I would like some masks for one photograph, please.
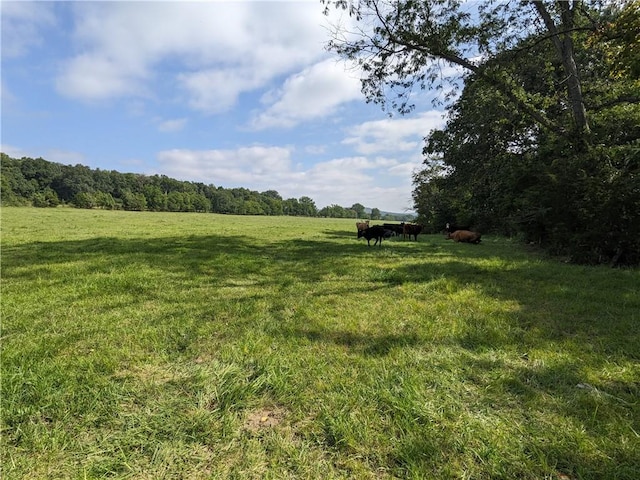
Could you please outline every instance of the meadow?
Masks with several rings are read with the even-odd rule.
[[[58,209],[3,208],[1,247],[1,455],[1,478],[262,479],[639,479],[640,475],[640,270],[569,265],[549,258],[508,239],[485,237],[481,245],[456,244],[439,235],[420,235],[418,242],[387,239],[379,249],[357,239],[354,220]]]

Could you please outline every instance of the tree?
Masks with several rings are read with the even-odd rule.
[[[96,206],[96,202],[93,194],[86,192],[79,192],[73,197],[72,202],[76,208],[91,209]]]
[[[212,210],[217,213],[229,214],[233,214],[238,212],[238,202],[230,190],[220,187],[213,196],[212,203]]]
[[[636,87],[640,81],[640,0],[633,0],[626,3],[625,7],[621,10],[620,15],[611,22],[602,31],[602,37],[595,40],[604,40],[607,51],[607,62],[611,65],[610,72],[617,77],[627,75],[635,80]]]
[[[326,13],[331,6],[348,10],[350,15],[358,20],[358,30],[353,33],[337,26],[327,48],[356,63],[363,71],[362,89],[367,100],[406,114],[413,109],[411,94],[414,88],[442,88],[445,82],[452,81],[454,87],[459,86],[453,77],[443,77],[443,66],[451,66],[480,78],[498,92],[522,114],[532,118],[539,126],[566,137],[575,144],[588,145],[590,129],[574,47],[574,37],[581,31],[595,31],[599,27],[590,13],[604,2],[597,0],[550,1],[526,0],[519,2],[495,2],[488,0],[478,4],[477,15],[470,12],[468,4],[457,0],[323,0]],[[574,121],[570,126],[562,116],[551,118],[545,110],[540,108],[537,98],[516,81],[511,70],[495,63],[491,69],[486,67],[496,55],[506,51],[513,51],[514,58],[525,53],[539,42],[552,42],[558,69],[562,71],[563,103]],[[452,98],[458,91],[454,88],[445,98]]]
[[[371,212],[371,216],[370,214],[372,220],[377,220],[381,219],[381,211],[377,208],[372,208]]]
[[[295,216],[298,214],[299,208],[299,203],[297,199],[293,198],[290,198],[283,201],[283,214],[286,215],[291,216]]]
[[[263,209],[267,215],[282,215],[284,212],[283,202],[282,198],[277,191],[273,190],[263,192],[260,194],[263,205]]]
[[[333,218],[347,218],[350,216],[346,212],[345,208],[336,204],[332,204],[321,209],[318,213],[319,216]]]
[[[147,206],[149,210],[154,211],[167,211],[167,196],[161,189],[158,185],[150,184],[145,186],[143,192],[145,196],[147,202]]]
[[[365,208],[362,204],[358,203],[354,203],[350,208],[352,210],[356,212],[357,218],[365,218]]]
[[[51,180],[51,187],[57,192],[60,198],[65,201],[71,201],[79,193],[87,193],[92,194],[96,192],[94,182],[93,173],[89,167],[78,164],[74,166],[68,165],[61,166],[61,173]]]
[[[2,152],[0,159],[0,169],[1,183],[0,187],[1,203],[4,206],[14,206],[27,205],[30,199],[37,190],[37,186],[25,178],[21,169],[21,161],[11,158]]]
[[[60,203],[56,193],[51,188],[47,187],[42,191],[35,193],[32,198],[32,205],[35,207],[57,207]]]
[[[103,209],[114,210],[116,207],[116,203],[114,199],[111,194],[104,191],[98,191],[94,196],[96,206]]]
[[[36,182],[39,189],[43,189],[51,186],[52,183],[62,175],[62,170],[61,165],[47,161],[41,158],[34,159],[26,157],[23,157],[20,162],[20,168],[25,179],[30,181],[33,180]]]
[[[242,203],[241,209],[240,213],[246,215],[264,215],[265,213],[263,208],[260,202],[253,200],[247,200]]]
[[[195,194],[190,194],[190,201],[193,211],[200,212],[209,212],[211,209],[211,203],[207,197],[202,194],[197,194],[193,193]]]
[[[128,190],[123,193],[121,198],[123,203],[123,207],[125,210],[136,211],[145,211],[147,208],[147,203],[144,194],[140,193],[134,193]]]
[[[299,215],[303,216],[314,217],[317,215],[318,211],[314,201],[308,196],[303,196],[298,199],[299,206],[300,208]]]
[[[304,196],[299,199],[291,198],[283,201],[283,212],[285,215],[298,216],[302,216],[315,217],[318,213],[317,208],[314,202],[311,198]]]
[[[167,204],[167,210],[173,212],[183,212],[189,210],[189,205],[184,193],[177,191],[173,191],[169,193],[168,192],[166,206]]]
[[[414,176],[414,201],[422,222],[434,227],[447,221],[471,223],[483,230],[518,233],[526,240],[538,242],[553,253],[565,255],[580,263],[638,263],[640,259],[640,131],[640,106],[633,96],[637,80],[602,52],[611,46],[593,40],[597,33],[580,36],[574,47],[574,53],[584,66],[582,72],[587,111],[593,127],[589,135],[594,145],[587,149],[580,149],[569,139],[539,127],[532,117],[518,115],[484,76],[472,74],[467,77],[464,90],[456,102],[449,107],[449,119],[445,128],[428,136],[425,148],[425,168]],[[510,68],[515,79],[537,98],[551,119],[560,121],[566,114],[562,98],[553,88],[564,81],[554,66],[554,45],[528,37],[523,42],[534,55],[513,56],[513,51],[506,51],[486,63],[485,68]],[[605,12],[613,24],[617,22],[616,12]]]

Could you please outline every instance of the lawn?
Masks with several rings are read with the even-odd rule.
[[[1,426],[2,478],[269,479],[640,479],[640,270],[575,266],[548,259],[508,239],[485,237],[481,245],[456,244],[439,235],[420,235],[418,242],[392,238],[376,248],[356,238],[355,220],[57,209],[2,208],[2,289]]]

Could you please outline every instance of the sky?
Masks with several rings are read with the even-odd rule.
[[[348,208],[355,203],[389,212],[412,212],[412,173],[421,167],[424,138],[432,129],[444,127],[444,113],[431,105],[436,92],[417,92],[413,99],[417,107],[411,114],[390,116],[377,105],[368,103],[360,90],[360,72],[325,48],[334,25],[349,25],[352,20],[335,12],[326,18],[319,0],[281,1],[277,2],[236,0],[223,2],[105,1],[45,2],[1,1],[1,150],[12,157],[41,157],[52,162],[174,178],[229,188],[242,187],[257,191],[276,190],[285,199],[309,196],[319,209],[334,203]]]

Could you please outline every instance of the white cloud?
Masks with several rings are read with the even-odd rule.
[[[326,146],[324,145],[309,145],[305,147],[305,152],[310,154],[313,155],[318,155],[322,154],[326,152]]]
[[[47,2],[23,2],[30,6],[26,43],[13,51],[29,53],[54,26],[59,28],[48,46],[24,59],[31,69],[46,55],[49,62],[58,62],[56,89],[69,99],[91,102],[124,99],[111,108],[77,108],[35,90],[30,99],[40,102],[54,121],[76,121],[86,129],[80,148],[64,136],[37,140],[49,150],[35,154],[56,161],[83,163],[79,150],[98,167],[163,174],[179,179],[210,183],[227,187],[244,187],[262,191],[275,188],[285,197],[311,196],[319,207],[332,203],[348,206],[357,202],[387,210],[402,211],[411,204],[411,172],[419,165],[423,138],[433,126],[443,124],[438,113],[361,123],[344,132],[340,126],[361,121],[369,113],[355,104],[363,100],[357,73],[348,71],[323,48],[329,37],[319,1],[268,2],[242,1],[216,2],[65,2],[50,8]],[[182,146],[195,146],[211,140],[213,150],[185,149],[164,150],[156,155],[155,171],[150,171],[149,160],[154,154],[144,150],[167,142],[167,132],[179,132]],[[32,89],[45,84],[49,77],[30,75],[39,81],[24,87],[11,77],[7,82],[17,101],[27,97]],[[107,146],[114,125],[123,126],[123,114],[130,140]],[[107,159],[100,160],[100,150],[114,146]],[[7,138],[13,145],[30,145],[21,138]],[[239,107],[228,116],[212,119],[205,116],[229,112]],[[186,115],[185,107],[206,115]],[[292,127],[281,134],[266,129]],[[249,145],[224,150],[220,145]],[[313,121],[321,118],[333,122],[328,129],[328,123]],[[3,104],[8,97],[3,83]],[[56,130],[42,126],[39,131]],[[305,128],[292,129],[306,122]]]
[[[23,148],[7,144],[0,144],[0,151],[13,158],[21,158],[25,156],[30,156]]]
[[[142,95],[144,91],[143,80],[149,74],[139,66],[127,69],[122,66],[118,59],[89,55],[79,55],[67,64],[64,74],[56,79],[56,88],[61,94],[71,97],[80,98],[91,101],[108,99],[115,96],[134,95]]]
[[[317,205],[321,207],[331,204],[336,204],[347,207],[355,203],[360,203],[368,207],[382,208],[398,212],[403,212],[412,207],[411,194],[411,186],[409,181],[402,184],[382,185],[379,181],[380,177],[388,174],[389,170],[394,168],[395,162],[382,159],[372,160],[361,157],[349,157],[329,161],[316,164],[305,173],[304,183],[295,186],[315,200]]]
[[[259,77],[260,73],[250,68],[234,68],[218,68],[203,70],[193,73],[180,74],[178,78],[179,84],[188,94],[188,104],[192,109],[211,114],[226,112],[236,103],[240,94],[260,87],[267,79]]]
[[[442,112],[434,111],[429,111],[412,118],[396,118],[365,122],[351,129],[348,136],[342,143],[355,149],[360,154],[373,154],[383,152],[401,152],[418,151],[422,149],[423,140],[433,128],[441,128],[445,123]]]
[[[388,169],[388,174],[392,176],[402,177],[406,178],[410,178],[416,169],[419,168],[422,163],[422,158],[418,158],[414,161],[408,161],[401,163],[396,164]]]
[[[264,98],[264,102],[273,102],[265,111],[255,117],[252,123],[253,128],[260,129],[272,127],[292,127],[302,121],[314,119],[334,113],[341,104],[356,100],[362,100],[359,79],[349,75],[345,70],[345,64],[329,59],[315,64],[292,76],[287,79],[281,89],[276,92],[269,92]]]
[[[2,100],[2,108],[6,108],[7,104],[12,103],[16,100],[15,96],[8,87],[3,79],[0,83],[0,97]]]
[[[149,83],[159,80],[180,87],[187,96],[187,103],[194,109],[208,113],[219,113],[232,107],[240,93],[264,87],[275,78],[310,64],[326,54],[321,47],[326,40],[326,32],[321,26],[325,22],[320,6],[314,2],[78,2],[74,7],[76,24],[73,35],[78,53],[64,64],[56,83],[59,91],[67,96],[83,100],[100,100],[130,95],[145,95],[150,89]],[[160,67],[165,73],[162,79],[157,78]]]
[[[272,180],[289,171],[290,165],[291,149],[282,147],[251,146],[239,148],[235,150],[196,150],[176,149],[163,151],[158,154],[158,160],[161,171],[165,174],[179,179],[203,181],[218,185],[245,186]]]
[[[27,53],[30,49],[42,44],[43,40],[41,33],[41,29],[54,26],[56,22],[52,4],[48,4],[40,2],[5,2],[0,2],[2,36],[1,49],[3,59],[19,57]]]
[[[187,118],[177,118],[179,119],[160,120],[158,124],[158,130],[165,133],[174,132],[180,131],[184,129],[187,123]]]
[[[44,157],[49,161],[64,164],[70,165],[81,164],[85,164],[86,160],[86,156],[79,152],[57,149],[51,149],[46,153]]]
[[[395,169],[406,169],[407,166],[393,159],[381,157],[370,159],[363,156],[337,158],[315,164],[307,168],[300,167],[294,160],[295,151],[291,148],[267,146],[253,146],[229,150],[188,150],[178,149],[163,151],[158,154],[158,170],[168,176],[183,180],[199,181],[229,188],[242,187],[261,191],[275,189],[285,198],[310,196],[320,208],[333,203],[349,206],[357,202],[372,207],[391,209],[401,212],[411,207],[411,193],[410,177],[401,185],[384,186],[376,185],[380,176],[393,175]]]
[[[66,164],[85,164],[86,160],[86,156],[82,153],[74,151],[53,148],[43,149],[35,147],[24,148],[6,144],[2,144],[0,147],[0,151],[13,158],[20,158],[24,157],[33,158],[37,158],[41,157],[51,162]]]

